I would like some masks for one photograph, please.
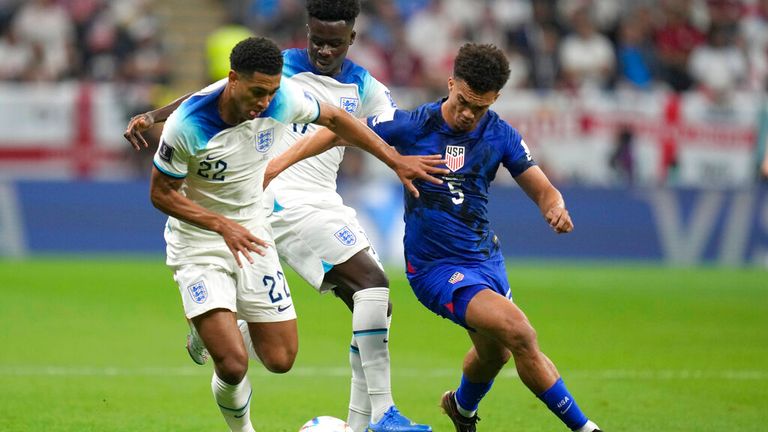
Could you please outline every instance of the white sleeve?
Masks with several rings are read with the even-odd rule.
[[[160,144],[157,151],[154,156],[153,163],[156,168],[163,173],[171,177],[178,178],[186,178],[188,171],[188,161],[190,156],[186,142],[185,134],[173,115],[167,121],[160,140]]]
[[[369,74],[365,76],[364,89],[364,94],[361,95],[361,106],[360,117],[365,118],[377,115],[398,108],[392,97],[389,89],[383,84]]]
[[[277,119],[286,123],[296,123],[298,124],[315,122],[320,117],[320,105],[316,98],[310,93],[289,78],[282,77],[280,90],[284,94],[280,96],[285,98],[280,104],[278,111],[283,111],[276,115],[283,117]],[[283,110],[279,108],[285,107]]]

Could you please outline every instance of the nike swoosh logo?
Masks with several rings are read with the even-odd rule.
[[[288,305],[283,307],[279,306],[278,305],[277,310],[279,313],[283,312],[291,307],[293,305]]]
[[[245,413],[244,413],[240,415],[234,415],[235,418],[241,418],[245,416],[247,414]]]
[[[565,410],[561,411],[560,412],[561,415],[563,415],[572,407],[573,403],[572,401]]]
[[[388,339],[384,339],[383,342],[384,343],[388,343]]]

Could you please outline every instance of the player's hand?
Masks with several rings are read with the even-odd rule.
[[[568,211],[564,207],[556,206],[547,211],[545,218],[547,222],[557,234],[568,233],[573,230],[574,226]]]
[[[247,259],[249,263],[253,264],[254,262],[251,252],[264,256],[266,251],[262,250],[270,246],[267,242],[255,236],[247,229],[241,225],[229,219],[224,218],[223,225],[219,231],[219,233],[223,238],[229,249],[234,256],[239,267],[243,268],[240,256],[241,253]]]
[[[144,113],[132,117],[124,133],[124,138],[129,141],[135,150],[140,150],[142,146],[147,149],[148,144],[141,133],[150,129],[155,123],[154,119],[150,113]]]
[[[763,178],[768,179],[768,153],[765,157],[761,166],[761,173]]]
[[[404,156],[400,155],[397,164],[394,169],[400,180],[408,191],[416,198],[419,198],[419,193],[412,181],[416,179],[427,181],[434,184],[443,184],[442,180],[433,175],[446,175],[450,173],[449,169],[438,167],[445,164],[446,162],[441,155],[434,155]]]

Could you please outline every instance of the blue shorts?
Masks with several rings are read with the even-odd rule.
[[[437,264],[423,271],[407,274],[411,287],[419,301],[434,313],[472,331],[466,322],[465,315],[468,304],[476,294],[485,289],[489,289],[511,300],[511,290],[508,283],[504,260],[501,256],[479,263],[447,264]]]

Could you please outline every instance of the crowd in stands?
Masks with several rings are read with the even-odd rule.
[[[349,55],[389,86],[421,86],[443,89],[456,49],[463,41],[493,43],[505,49],[511,62],[510,87],[543,90],[609,89],[627,87],[643,90],[662,86],[680,91],[699,88],[714,92],[734,90],[765,90],[768,73],[768,0],[362,0],[363,12],[357,22],[358,37]],[[0,81],[54,81],[74,79],[167,83],[171,74],[158,19],[149,0],[0,0]],[[269,35],[285,47],[306,47],[304,0],[219,0],[231,16],[254,33]]]
[[[82,80],[150,83],[166,83],[170,78],[170,67],[165,51],[158,18],[152,9],[152,1],[146,0],[0,0],[0,80],[24,82]]]
[[[357,22],[358,37],[350,52],[351,58],[365,66],[379,79],[391,86],[426,86],[442,89],[457,47],[464,41],[492,43],[505,49],[511,61],[512,71],[509,87],[518,88],[577,90],[610,89],[627,87],[643,90],[664,87],[679,91],[702,89],[716,93],[733,90],[765,90],[768,71],[768,0],[362,0],[363,12]],[[306,45],[302,0],[224,0],[231,15],[258,33],[269,35],[286,47]]]

